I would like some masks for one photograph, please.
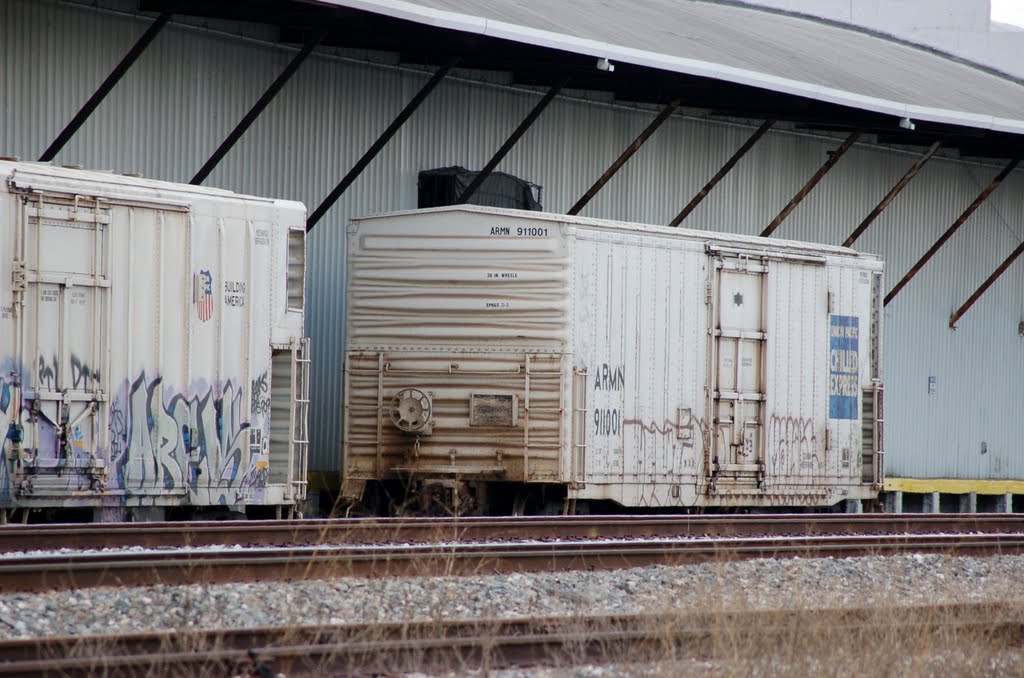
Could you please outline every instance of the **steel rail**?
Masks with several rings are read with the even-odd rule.
[[[525,539],[593,539],[606,538],[801,535],[824,534],[902,534],[907,533],[1024,532],[1024,514],[780,514],[724,516],[710,515],[502,517],[432,518],[376,518],[262,521],[171,522],[149,523],[7,525],[0,527],[0,553],[37,550],[117,548],[135,546],[154,548],[224,545],[265,546],[372,543],[399,543]]]
[[[925,631],[938,636],[944,632],[962,643],[977,639],[998,640],[1004,647],[1019,646],[1024,635],[1024,607],[1008,604],[970,603],[870,608],[826,608],[650,614],[374,623],[368,624],[161,631],[102,636],[38,638],[0,641],[0,675],[94,675],[98,669],[106,676],[236,674],[284,673],[290,676],[321,675],[326,672],[360,676],[416,669],[493,668],[521,664],[646,660],[668,657],[711,657],[716,643],[726,639],[733,648],[744,647],[755,653],[768,646],[785,646],[798,636],[803,643],[818,635],[868,647],[869,638],[920,639]]]
[[[107,586],[327,579],[343,576],[434,576],[546,571],[613,569],[654,565],[675,565],[757,558],[838,557],[924,553],[982,556],[1024,553],[1024,533],[988,533],[984,534],[920,534],[742,537],[687,539],[637,539],[625,540],[472,542],[392,545],[358,545],[229,549],[188,549],[157,551],[108,551],[16,556],[9,554],[0,562],[0,591],[39,591]]]

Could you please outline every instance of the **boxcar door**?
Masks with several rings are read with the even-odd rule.
[[[102,450],[106,447],[109,400],[102,381],[107,353],[110,280],[108,275],[110,210],[103,202],[91,198],[34,194],[25,197],[19,229],[24,265],[24,298],[26,303],[18,359],[26,372],[23,383],[27,425],[21,472],[24,479],[22,490],[26,495],[57,497],[77,491],[99,489],[105,474]]]
[[[710,337],[710,403],[713,437],[707,469],[711,488],[718,490],[734,487],[747,489],[762,486],[764,476],[763,449],[764,374],[765,318],[764,312],[767,265],[764,261],[744,257],[718,255],[712,259],[714,266],[711,275],[711,314],[713,331]]]

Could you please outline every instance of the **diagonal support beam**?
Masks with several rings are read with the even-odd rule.
[[[175,11],[166,11],[159,15],[93,94],[38,159],[42,162],[50,162],[75,134],[107,96],[167,24]]]
[[[566,76],[553,85],[502,145],[469,185],[456,200],[456,204],[466,204],[507,154],[515,145],[568,82],[570,76]]]
[[[989,185],[985,187],[977,197],[952,224],[884,298],[884,305],[888,305],[968,219],[1017,166],[1022,159],[1018,157],[1012,160],[992,181]]]
[[[843,143],[835,150],[829,153],[829,157],[822,166],[797,193],[783,209],[761,233],[761,237],[769,237],[832,168],[853,145],[863,131],[859,129],[851,133]]]
[[[577,215],[603,187],[670,116],[680,104],[680,100],[676,99],[669,103],[658,115],[636,138],[589,189],[584,194],[566,214]]]
[[[889,205],[895,198],[910,182],[942,145],[942,141],[936,141],[930,147],[911,167],[886,195],[876,207],[872,210],[843,243],[842,246],[849,247],[863,234],[870,225]]]
[[[344,193],[400,129],[422,103],[457,63],[457,58],[440,67],[423,86],[399,114],[306,220],[306,228],[307,234],[321,220],[324,215]]]
[[[330,21],[326,22],[309,38],[302,48],[240,121],[191,180],[189,184],[196,185],[202,184],[209,175],[239,140],[286,84],[318,44],[326,37],[330,30]]]
[[[678,227],[696,208],[709,193],[733,168],[738,162],[777,121],[770,119],[764,122],[728,160],[722,167],[692,199],[674,219],[669,223],[669,227]]]
[[[1006,259],[986,280],[950,318],[949,323],[950,328],[955,329],[956,324],[971,307],[991,286],[1024,252],[1024,242],[1023,240]]]

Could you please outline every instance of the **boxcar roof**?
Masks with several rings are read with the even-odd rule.
[[[501,216],[532,219],[600,229],[623,230],[686,238],[710,242],[724,247],[763,248],[775,250],[786,250],[823,256],[828,255],[878,259],[877,255],[862,253],[854,249],[825,244],[730,233],[663,226],[544,212],[466,205],[397,211],[373,215],[352,219],[353,223],[386,219],[415,217],[419,215],[453,212],[475,213],[484,216]]]

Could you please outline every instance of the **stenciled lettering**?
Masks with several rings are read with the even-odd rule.
[[[594,370],[594,390],[611,391],[622,391],[624,387],[624,368],[622,365],[613,367],[605,363]]]

